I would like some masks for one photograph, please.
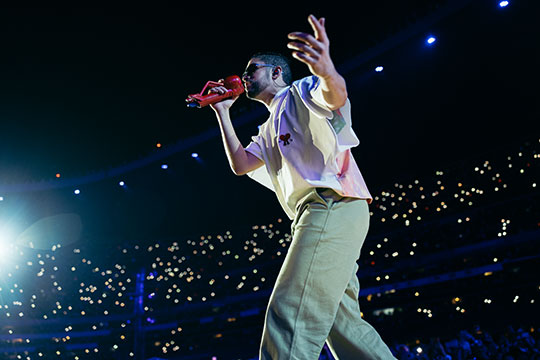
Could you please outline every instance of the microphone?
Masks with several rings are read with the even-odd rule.
[[[208,105],[216,103],[228,98],[240,95],[244,92],[244,87],[239,76],[233,75],[226,78],[223,82],[208,81],[201,91],[200,93],[192,94],[186,98],[187,106],[191,108],[201,108]],[[212,93],[208,93],[208,90],[218,86],[224,86],[227,90],[224,94]]]

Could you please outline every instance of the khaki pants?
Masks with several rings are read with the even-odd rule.
[[[361,318],[358,300],[359,282],[356,273],[359,267],[356,263],[369,228],[369,211],[367,201],[353,198],[343,198],[330,189],[314,189],[297,205],[297,215],[292,225],[292,242],[277,279],[271,296],[266,314],[260,353],[260,360],[317,360],[326,341],[335,358],[343,360],[376,359],[395,359],[389,349],[374,328]]]

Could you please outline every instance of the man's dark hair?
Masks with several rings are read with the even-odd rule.
[[[250,59],[257,58],[263,61],[267,64],[271,64],[273,65],[280,66],[282,70],[282,75],[283,79],[287,85],[291,85],[293,80],[292,77],[292,73],[289,59],[284,55],[280,53],[276,52],[268,51],[263,52],[258,52],[252,55]]]

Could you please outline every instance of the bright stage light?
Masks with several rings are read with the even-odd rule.
[[[382,72],[384,68],[382,67],[384,66],[377,66],[375,69],[376,72]]]
[[[124,181],[120,181],[119,184],[119,186],[124,187],[125,186],[125,182]]]
[[[44,250],[50,250],[54,251],[62,246],[69,245],[79,241],[82,229],[82,223],[79,215],[72,213],[64,213],[42,218],[30,225],[22,232],[18,234],[14,243],[19,247],[23,247]]]
[[[78,189],[74,190],[74,194],[77,195],[81,194],[80,193],[80,191],[81,190]]]
[[[509,1],[500,1],[499,3],[499,7],[503,8],[509,5]]]
[[[168,165],[167,164],[163,164],[162,163],[161,168],[164,170],[168,169]]]
[[[198,158],[199,157],[198,153],[193,153],[191,154],[192,158]]]
[[[11,258],[10,252],[13,247],[13,241],[15,238],[13,230],[8,227],[4,226],[0,228],[0,265],[5,262]]]
[[[433,36],[429,36],[426,41],[427,43],[427,44],[431,45],[436,42],[436,38]]]

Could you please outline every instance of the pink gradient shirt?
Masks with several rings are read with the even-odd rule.
[[[295,82],[290,86],[277,93],[269,107],[270,117],[260,127],[258,135],[254,136],[245,150],[262,160],[265,165],[249,173],[248,176],[274,191],[282,207],[291,220],[296,216],[296,204],[311,190],[316,187],[333,189],[342,196],[364,199],[371,203],[372,198],[361,173],[351,152],[351,148],[358,146],[360,142],[352,129],[350,103],[348,99],[344,107],[331,112],[325,104],[319,79],[315,76],[309,76]]]

